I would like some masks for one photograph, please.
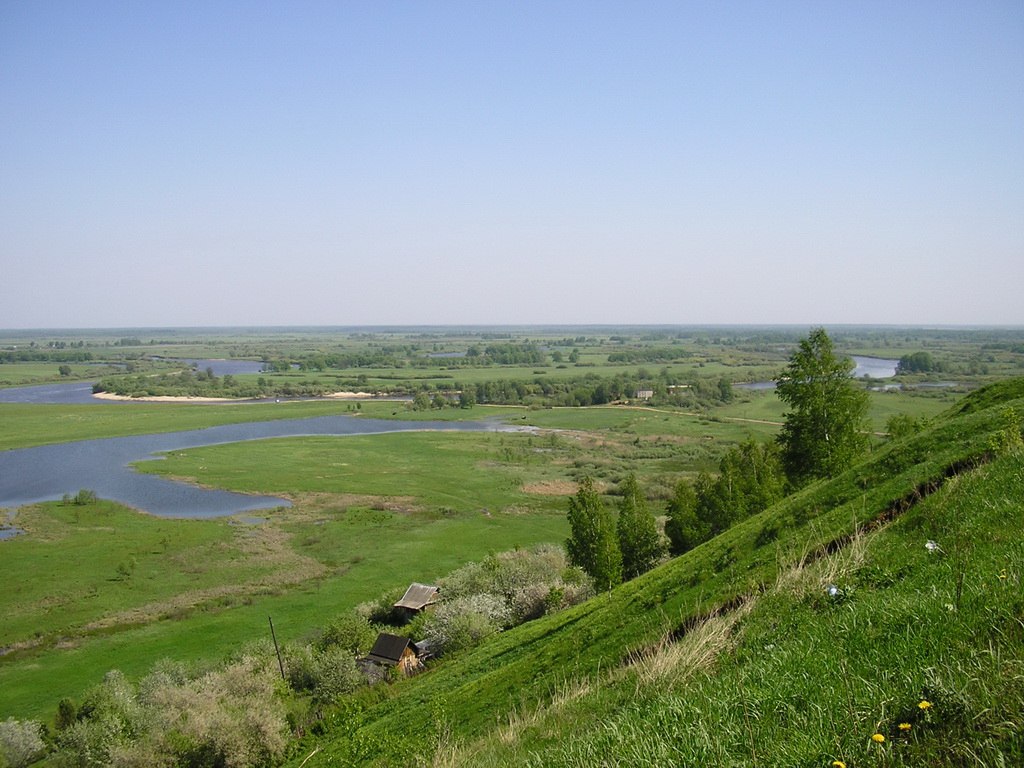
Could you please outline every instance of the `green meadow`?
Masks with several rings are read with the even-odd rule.
[[[324,719],[323,738],[296,745],[295,766],[319,746],[308,766],[361,764],[632,765],[737,763],[755,753],[759,764],[936,765],[933,745],[941,727],[965,730],[972,721],[997,741],[1020,694],[1009,584],[1019,585],[1019,509],[1006,501],[1019,485],[1019,453],[997,459],[990,449],[1007,405],[1024,410],[1014,388],[967,393],[1021,368],[1016,338],[943,336],[850,329],[844,337],[847,352],[894,357],[926,347],[949,368],[958,387],[869,392],[872,450],[860,469],[803,492],[608,595],[506,633],[414,680],[357,695]],[[0,715],[52,723],[58,701],[79,696],[115,667],[136,681],[163,658],[207,667],[269,637],[268,616],[284,644],[305,641],[342,612],[418,581],[430,582],[491,553],[565,539],[567,498],[585,475],[608,493],[629,473],[636,474],[657,516],[679,480],[714,471],[724,450],[746,439],[773,440],[786,414],[774,392],[734,388],[729,399],[626,401],[586,407],[493,404],[413,410],[406,401],[384,400],[201,404],[53,405],[0,403],[0,450],[87,439],[187,430],[222,424],[334,414],[412,421],[490,420],[522,429],[514,432],[408,432],[361,436],[274,439],[177,451],[135,469],[205,486],[282,496],[292,505],[247,516],[209,520],[162,520],[109,502],[38,504],[5,515],[26,533],[0,543]],[[604,330],[566,340],[557,331],[527,334],[550,350],[579,351],[579,364],[367,368],[267,373],[272,380],[437,388],[507,379],[688,376],[704,382],[764,380],[778,374],[792,332],[658,335]],[[158,373],[169,366],[148,356],[301,358],[333,347],[350,351],[403,348],[407,361],[488,342],[483,334],[304,332],[256,335],[240,332],[218,336],[168,335],[135,346],[99,335],[86,340],[96,359]],[[0,364],[0,382],[61,380],[55,361]],[[608,363],[608,356],[624,348],[641,351],[673,344],[684,353],[673,363]],[[937,699],[933,720],[913,719],[914,743],[895,723],[918,695]],[[885,439],[886,422],[893,416],[911,416],[924,430],[898,446]],[[896,520],[886,511],[926,486],[929,497]],[[815,679],[844,680],[842,695],[811,696]],[[987,633],[999,664],[975,654],[971,638]],[[839,581],[847,598],[840,605],[821,601],[821,586]],[[676,641],[697,628],[719,638],[694,648]],[[918,538],[941,540],[945,557],[928,559]],[[914,632],[901,637],[921,596],[930,596]],[[883,731],[889,752],[864,746],[864,732]],[[405,727],[425,735],[417,744],[394,744]],[[95,376],[95,366],[72,363],[71,379]],[[959,581],[959,601],[952,624],[946,606]],[[910,660],[901,666],[884,657],[889,647]],[[820,651],[841,647],[843,666]],[[935,379],[923,376],[900,378],[909,386]],[[771,734],[804,733],[771,745]]]
[[[908,440],[890,445],[837,478],[815,483],[697,548],[581,605],[511,630],[419,677],[396,684],[386,696],[370,690],[333,714],[324,737],[306,739],[290,765],[451,765],[608,766],[715,765],[1011,765],[1024,760],[1024,589],[1024,550],[1020,540],[1024,471],[1019,424],[1010,412],[1024,410],[1020,378],[942,415],[931,428]]]

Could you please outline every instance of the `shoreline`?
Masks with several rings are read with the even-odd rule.
[[[272,402],[276,398],[264,398],[258,399],[191,396],[149,396],[135,397],[106,392],[100,392],[90,395],[94,398],[107,401],[189,403],[235,403]],[[349,391],[342,391],[297,399],[302,401],[321,399],[348,400],[399,400],[403,398],[380,395],[367,392]],[[288,398],[283,400],[277,398],[277,402],[289,402],[297,400]]]
[[[245,399],[227,398],[201,397],[197,396],[151,396],[135,397],[105,392],[93,393],[91,397],[103,400],[120,401],[149,402],[192,402],[196,403],[203,402],[215,403],[232,402],[245,402]]]

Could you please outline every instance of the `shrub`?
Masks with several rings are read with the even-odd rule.
[[[356,665],[354,654],[348,649],[335,645],[323,649],[311,646],[293,646],[285,649],[285,665],[287,681],[293,690],[310,694],[317,703],[331,703],[339,697],[356,689],[364,681]]]
[[[77,715],[78,719],[59,733],[57,763],[64,766],[112,765],[127,768],[146,766],[223,766],[229,768],[272,765],[284,755],[286,725],[282,706],[275,696],[276,668],[270,665],[268,656],[248,656],[196,678],[187,678],[183,667],[162,662],[135,690],[119,672],[109,672],[103,683],[90,691]]]
[[[41,756],[45,749],[45,744],[42,737],[42,727],[40,723],[33,721],[18,721],[11,718],[0,723],[0,763],[11,768],[22,768],[28,765]]]
[[[369,620],[363,615],[354,611],[350,611],[338,616],[324,628],[317,645],[322,651],[335,646],[347,651],[351,654],[359,654],[368,650],[376,637],[376,633]]]
[[[511,612],[505,600],[500,596],[484,593],[462,597],[443,603],[433,610],[424,620],[423,629],[424,633],[435,642],[438,652],[451,652],[476,645],[484,638],[511,624]]]

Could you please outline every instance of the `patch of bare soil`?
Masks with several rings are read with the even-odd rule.
[[[283,513],[296,520],[316,519],[330,512],[342,512],[351,507],[357,507],[402,514],[413,514],[424,510],[412,496],[386,496],[351,494],[305,493],[289,497],[295,506]]]
[[[539,495],[556,496],[570,496],[575,494],[578,490],[578,486],[575,482],[568,480],[547,480],[524,484],[522,490],[526,493]]]

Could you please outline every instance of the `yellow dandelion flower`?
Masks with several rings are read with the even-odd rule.
[[[880,733],[876,733],[871,736],[872,741],[877,742],[875,743],[881,744],[885,742],[885,736]]]
[[[933,706],[930,702],[926,700],[922,700],[918,705],[919,709],[923,710],[927,710]]]
[[[899,730],[905,732],[911,730],[912,727],[910,723],[903,722],[905,723],[899,723]]]
[[[838,760],[834,760],[831,764],[831,768],[846,768],[846,764],[842,761]]]
[[[1005,568],[1000,571],[999,576],[1000,580],[1005,580],[1008,578],[1008,574],[1007,569],[1006,570]]]

